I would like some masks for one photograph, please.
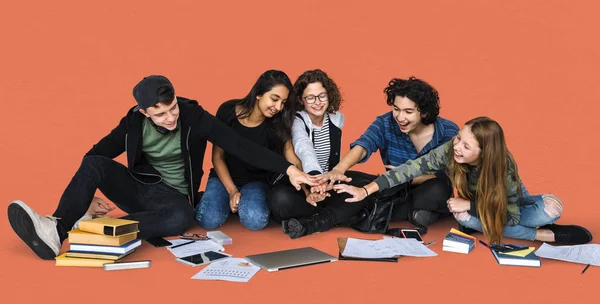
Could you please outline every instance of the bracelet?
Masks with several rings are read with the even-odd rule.
[[[365,186],[361,187],[364,189],[367,195],[368,197],[369,195],[369,193],[366,187]]]

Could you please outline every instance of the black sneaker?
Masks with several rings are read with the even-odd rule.
[[[52,260],[57,256],[61,247],[61,244],[57,229],[57,222],[55,218],[49,216],[43,217],[38,214],[31,208],[21,201],[17,200],[11,203],[8,207],[8,217],[11,227],[20,238],[41,258],[45,260]]]
[[[307,230],[301,221],[302,220],[294,219],[293,218],[287,221],[282,221],[282,224],[283,232],[287,234],[291,239],[295,239],[305,235],[307,234]]]
[[[573,245],[584,244],[588,243],[592,241],[592,234],[585,228],[580,226],[574,225],[563,225],[552,224],[548,225],[542,226],[538,229],[546,229],[550,230],[554,233],[555,239],[555,244],[568,245]]]
[[[426,210],[414,210],[412,213],[411,223],[425,227],[427,227],[431,224],[437,221],[440,217],[438,213]]]

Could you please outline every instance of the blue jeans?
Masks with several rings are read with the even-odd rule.
[[[504,227],[504,236],[510,238],[530,240],[535,240],[537,229],[536,227],[554,223],[560,216],[552,218],[544,211],[545,206],[543,198],[543,195],[523,196],[523,204],[520,208],[520,222],[518,225],[508,226],[508,225]],[[470,216],[470,218],[465,221],[457,220],[460,224],[468,228],[474,229],[481,232],[483,231],[480,220],[474,216]]]
[[[196,220],[203,229],[212,230],[222,226],[230,213],[229,195],[221,181],[216,177],[212,177],[208,179],[205,191],[195,211],[195,216]],[[238,209],[241,223],[250,230],[259,230],[265,228],[268,223],[270,211],[266,201],[266,197],[270,187],[265,182],[251,182],[238,188],[241,194]]]

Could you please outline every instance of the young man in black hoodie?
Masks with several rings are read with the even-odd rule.
[[[193,205],[199,200],[198,191],[203,173],[202,167],[207,141],[219,146],[227,152],[256,167],[278,173],[286,173],[298,190],[301,183],[313,185],[316,179],[300,171],[278,154],[244,139],[205,110],[196,101],[175,96],[175,91],[170,81],[164,76],[153,75],[144,78],[134,87],[133,94],[138,105],[128,111],[117,127],[95,145],[84,157],[80,167],[62,195],[58,207],[52,216],[42,217],[21,201],[13,201],[8,207],[8,219],[15,233],[42,259],[54,259],[58,254],[62,243],[68,236],[67,232],[89,209],[98,213],[107,213],[108,205],[94,195],[98,189],[117,206],[128,214],[124,218],[139,221],[139,238],[161,237],[180,234],[190,227],[194,219]],[[126,153],[127,167],[113,160],[124,152]]]

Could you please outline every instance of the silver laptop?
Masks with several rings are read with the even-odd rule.
[[[248,261],[270,272],[297,267],[317,264],[337,261],[337,258],[328,254],[311,247],[306,247],[294,249],[274,252],[252,255],[245,257]]]

